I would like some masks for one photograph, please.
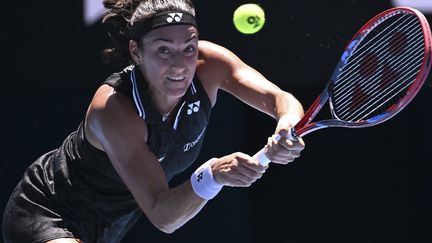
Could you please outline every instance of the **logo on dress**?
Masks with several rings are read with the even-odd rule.
[[[199,142],[202,137],[204,133],[206,128],[204,128],[194,141],[187,143],[183,146],[183,151],[186,152],[190,150],[192,148]]]
[[[192,103],[188,105],[187,113],[188,115],[192,115],[194,113],[198,112],[200,108],[200,101],[199,101]]]
[[[169,13],[167,19],[165,20],[169,23],[172,23],[173,21],[178,22],[180,22],[182,18],[183,13]]]

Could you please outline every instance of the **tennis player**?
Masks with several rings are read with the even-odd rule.
[[[43,155],[30,165],[9,199],[3,219],[3,234],[5,243],[54,242],[119,242],[141,215],[145,215],[154,226],[166,233],[172,233],[191,219],[225,186],[238,187],[248,187],[263,175],[266,169],[257,160],[246,154],[238,152],[219,158],[212,158],[202,164],[189,179],[177,187],[169,188],[168,182],[174,176],[192,165],[200,151],[212,108],[216,104],[217,94],[220,89],[228,92],[249,105],[277,119],[275,133],[283,136],[303,115],[302,105],[292,95],[281,90],[227,49],[207,41],[200,41],[193,4],[187,0],[105,0],[104,4],[107,9],[102,22],[112,25],[111,37],[115,46],[105,51],[105,61],[127,61],[128,65],[123,70],[108,77],[96,91],[84,119],[77,129],[66,138],[60,147]],[[267,156],[275,163],[285,164],[296,159],[304,148],[303,141],[294,142],[284,139],[276,140],[274,136],[269,138],[266,148]]]

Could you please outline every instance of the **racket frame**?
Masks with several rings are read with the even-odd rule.
[[[427,20],[421,12],[410,7],[401,6],[389,9],[380,13],[367,22],[351,39],[346,46],[344,52],[335,69],[330,80],[321,94],[317,98],[307,111],[302,119],[291,129],[290,134],[291,138],[297,140],[299,137],[304,136],[314,131],[330,127],[361,128],[373,126],[386,121],[394,116],[409,104],[424,84],[431,66],[431,39],[430,28]],[[422,28],[425,45],[422,67],[416,76],[415,81],[408,89],[405,96],[395,105],[391,106],[388,110],[380,115],[362,121],[356,122],[345,121],[338,119],[334,111],[332,98],[331,94],[332,90],[330,86],[335,82],[341,69],[346,63],[347,58],[354,52],[358,45],[379,23],[390,17],[400,12],[407,12],[416,16],[418,19]],[[328,99],[332,118],[330,119],[312,122],[316,115],[327,102]]]

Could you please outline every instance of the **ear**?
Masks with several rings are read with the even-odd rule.
[[[136,41],[132,40],[130,40],[129,43],[129,51],[132,58],[136,64],[138,64],[142,62],[142,59],[140,50]]]

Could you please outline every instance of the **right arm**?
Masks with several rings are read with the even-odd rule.
[[[200,197],[193,191],[190,180],[174,188],[169,188],[164,172],[157,158],[150,150],[146,143],[148,133],[145,121],[137,116],[132,104],[126,97],[114,91],[112,87],[103,85],[96,93],[88,110],[86,120],[86,137],[93,145],[106,152],[118,174],[128,188],[142,210],[152,224],[164,232],[171,233],[195,216],[205,205],[206,200]],[[252,157],[240,153],[237,153],[214,160],[211,164],[212,171],[218,171],[216,181],[221,184],[232,186],[248,186],[261,176],[265,168],[260,166]]]

